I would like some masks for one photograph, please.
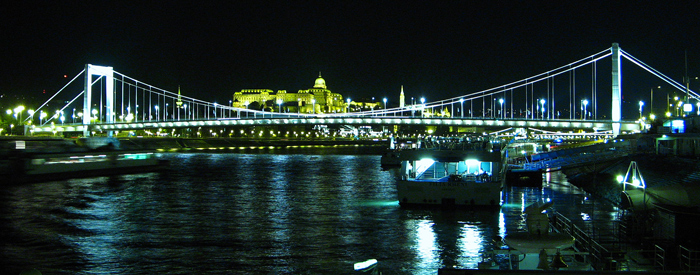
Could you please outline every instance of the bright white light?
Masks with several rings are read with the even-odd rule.
[[[684,112],[692,112],[692,104],[687,103],[683,105],[683,108]]]
[[[376,264],[379,262],[375,259],[370,259],[368,260],[363,262],[359,262],[354,264],[354,270],[358,271],[361,270],[371,267],[371,266]]]
[[[465,162],[466,165],[471,167],[472,166],[476,166],[480,164],[481,162],[478,160],[472,159],[469,159],[465,160]]]

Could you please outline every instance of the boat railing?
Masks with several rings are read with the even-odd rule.
[[[412,181],[439,182],[467,182],[486,183],[499,181],[500,179],[499,175],[481,174],[477,175],[471,174],[462,175],[454,174],[436,178],[422,177],[425,173],[424,173],[417,177],[412,179]]]
[[[594,162],[599,161],[602,159],[608,159],[627,155],[628,151],[624,151],[608,151],[596,153],[584,153],[577,155],[572,155],[568,156],[542,160],[525,163],[522,165],[523,169],[535,171],[536,170],[542,170],[548,168],[553,168],[571,166]]]

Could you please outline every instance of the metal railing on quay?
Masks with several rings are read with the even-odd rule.
[[[663,271],[666,270],[666,253],[665,249],[660,246],[656,244],[654,246],[654,267],[658,269]]]
[[[559,213],[555,213],[553,217],[553,226],[561,232],[569,234],[575,238],[575,242],[573,247],[576,251],[587,252],[589,253],[589,259],[591,259],[591,265],[598,270],[609,269],[610,252],[604,247],[594,240],[584,231],[574,224],[571,220]]]
[[[690,249],[679,244],[679,264],[680,268],[684,271],[696,271],[694,272],[700,271],[700,251],[696,250]]]

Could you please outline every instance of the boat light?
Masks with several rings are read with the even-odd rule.
[[[361,271],[375,268],[377,266],[378,262],[376,259],[370,259],[363,262],[359,262],[354,264],[354,270],[357,271]]]
[[[472,159],[468,159],[464,161],[467,166],[475,166],[480,164],[480,161],[478,160]]]

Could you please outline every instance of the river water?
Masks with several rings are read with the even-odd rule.
[[[554,200],[556,209],[581,224],[598,219],[614,219],[615,208],[607,204],[594,201],[578,189],[570,186],[560,173],[547,175],[548,183],[542,188],[506,188],[503,208],[494,211],[472,210],[408,209],[399,207],[395,187],[396,171],[380,169],[380,157],[360,147],[343,148],[320,147],[308,149],[276,149],[249,150],[233,153],[158,153],[159,157],[170,160],[172,165],[166,172],[70,180],[44,183],[6,186],[0,192],[0,240],[2,244],[0,259],[0,274],[18,274],[23,270],[35,268],[45,274],[353,274],[353,263],[376,258],[383,274],[435,274],[442,267],[476,268],[483,252],[491,248],[494,237],[524,230],[523,208],[532,202]]]

